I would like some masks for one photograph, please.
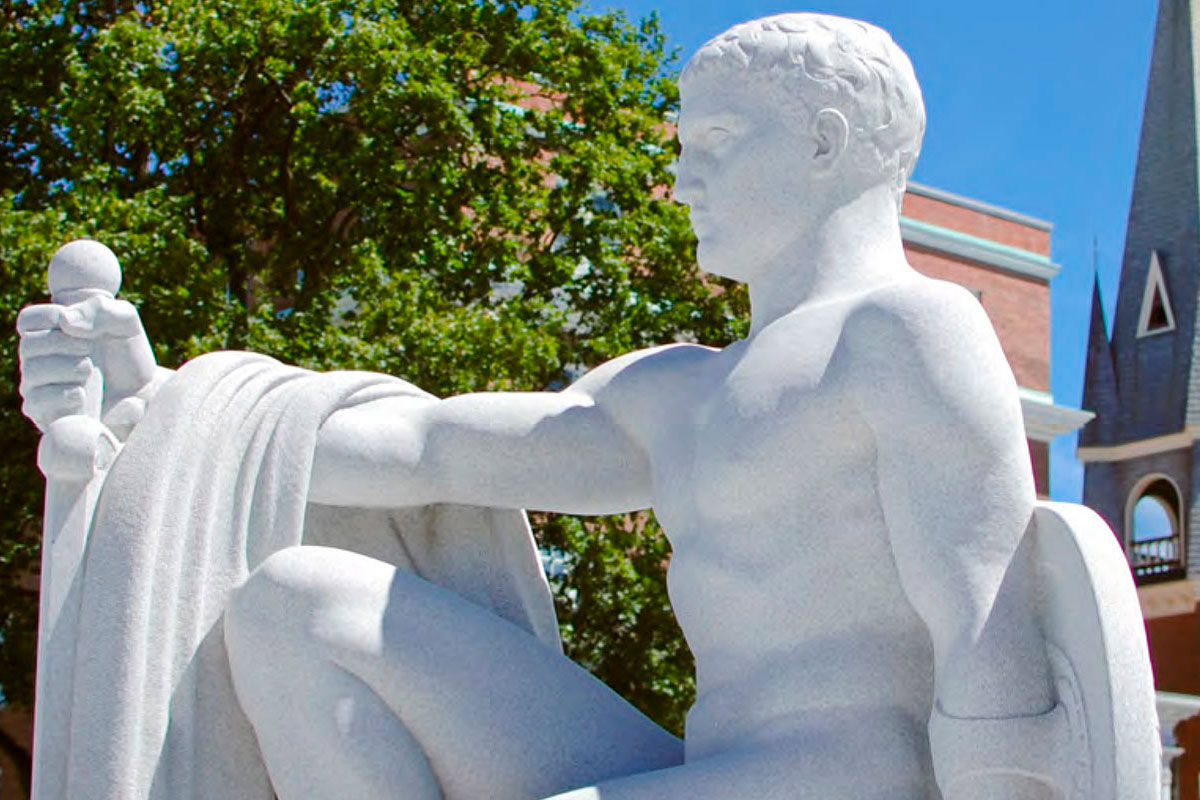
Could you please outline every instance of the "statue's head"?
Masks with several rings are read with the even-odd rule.
[[[894,193],[897,208],[919,152],[925,126],[924,102],[910,61],[885,31],[863,22],[819,14],[792,13],[739,24],[704,45],[691,59],[681,75],[680,140],[683,146],[676,182],[676,198],[691,206],[693,223],[700,240],[700,261],[707,270],[736,277],[746,277],[736,263],[769,258],[773,241],[796,237],[807,224],[817,224],[833,208],[868,189],[884,186]]]

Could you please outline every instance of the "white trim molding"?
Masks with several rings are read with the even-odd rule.
[[[1055,404],[1052,395],[1042,392],[1021,387],[1019,391],[1023,417],[1027,437],[1036,441],[1048,443],[1059,436],[1073,432],[1081,428],[1096,416],[1093,412],[1081,410]]]
[[[1054,227],[1053,223],[999,206],[991,204],[916,182],[908,181],[905,188],[908,192],[972,210],[1048,232],[1052,231]]]
[[[1084,463],[1118,461],[1162,453],[1191,447],[1197,439],[1198,429],[1188,425],[1184,430],[1174,433],[1116,445],[1078,447],[1077,452],[1077,459]]]
[[[1162,269],[1158,251],[1152,250],[1146,284],[1144,289],[1138,325],[1137,339],[1161,333],[1165,333],[1175,330],[1176,324]],[[1155,299],[1158,299],[1165,318],[1165,323],[1151,329],[1150,322]]]
[[[901,234],[905,243],[972,261],[1003,271],[1024,277],[1047,282],[1057,275],[1061,267],[1047,256],[956,231],[926,222],[907,217],[900,217]]]

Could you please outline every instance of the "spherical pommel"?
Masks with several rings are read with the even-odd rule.
[[[87,239],[79,239],[64,245],[53,256],[48,269],[48,284],[52,297],[59,298],[83,292],[102,292],[115,295],[121,285],[121,273],[119,263],[113,252],[102,243]]]
[[[48,479],[72,483],[86,483],[96,476],[98,470],[107,468],[116,450],[115,441],[112,435],[100,421],[84,415],[70,415],[59,419],[50,424],[40,442],[37,455],[37,466]]]

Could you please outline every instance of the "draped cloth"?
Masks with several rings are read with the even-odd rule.
[[[101,491],[83,563],[68,598],[73,623],[57,637],[37,720],[52,748],[38,756],[35,778],[39,797],[99,800],[270,800],[273,795],[252,729],[236,702],[223,641],[222,614],[229,593],[269,554],[301,542],[346,548],[390,562],[458,592],[530,631],[552,648],[560,648],[550,594],[523,512],[449,505],[386,511],[318,506],[306,502],[317,429],[334,410],[390,396],[424,396],[422,391],[400,380],[370,373],[313,373],[248,353],[216,353],[191,361],[162,387],[111,469]]]

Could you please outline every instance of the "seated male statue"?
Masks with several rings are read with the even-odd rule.
[[[362,554],[326,547],[296,546],[273,553],[234,594],[224,614],[224,635],[238,699],[253,728],[279,798],[556,798],[560,800],[770,800],[774,798],[1045,798],[1061,796],[1052,779],[1027,768],[977,770],[962,761],[971,748],[931,746],[931,719],[968,738],[974,722],[1003,720],[1012,739],[1039,720],[1060,719],[1048,658],[1030,602],[1014,602],[999,620],[993,612],[1033,514],[1035,495],[1015,380],[980,304],[965,289],[921,276],[905,262],[898,206],[919,150],[926,120],[912,64],[886,33],[865,23],[812,14],[787,14],[737,26],[704,46],[682,72],[676,198],[689,207],[702,269],[747,283],[753,312],[750,334],[723,350],[681,343],[635,352],[599,366],[561,392],[384,397],[338,409],[317,430],[307,500],[325,507],[393,508],[441,503],[605,515],[652,508],[672,541],[669,594],[697,664],[697,700],[687,716],[685,742],[670,736],[581,668],[516,626],[437,585]],[[27,413],[43,421],[71,410],[52,389],[72,382],[25,358]],[[66,327],[95,337],[141,329],[117,303],[93,301],[69,313]]]

